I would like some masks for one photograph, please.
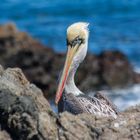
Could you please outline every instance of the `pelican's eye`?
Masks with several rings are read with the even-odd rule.
[[[84,39],[79,37],[76,37],[75,39],[69,42],[67,39],[67,45],[70,45],[72,47],[76,46],[78,43],[79,47],[83,42],[84,44]]]

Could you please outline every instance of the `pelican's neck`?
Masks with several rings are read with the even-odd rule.
[[[75,95],[76,96],[80,94],[83,94],[83,92],[79,90],[75,84],[74,79],[75,74],[77,69],[79,66],[79,65],[84,59],[87,53],[87,49],[88,43],[85,43],[85,46],[83,46],[75,58],[74,57],[73,63],[70,70],[67,80],[65,86],[65,93],[71,93]]]
[[[80,94],[82,94],[82,93],[77,87],[75,84],[74,78],[75,74],[76,71],[79,65],[78,63],[75,67],[74,66],[72,70],[71,68],[71,72],[70,70],[69,75],[66,82],[65,87],[65,93],[71,93],[75,95],[76,96]]]

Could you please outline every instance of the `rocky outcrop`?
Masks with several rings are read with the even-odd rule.
[[[136,140],[140,139],[140,116],[139,118],[140,112],[140,106],[138,106],[128,110],[124,113],[121,113],[117,119],[115,120],[114,120],[110,118],[99,118],[92,115],[84,114],[76,116],[74,116],[65,112],[66,113],[61,114],[59,120],[60,127],[63,129],[59,131],[59,135],[60,139],[65,139],[72,140],[70,139],[89,140],[110,140],[108,139],[117,140]]]
[[[6,25],[0,26],[0,62],[5,68],[10,67],[18,67],[22,68],[22,69],[29,80],[34,83],[40,88],[42,89],[46,97],[56,94],[55,93],[57,85],[57,80],[59,76],[60,71],[63,67],[65,56],[64,54],[54,52],[51,48],[45,47],[37,41],[32,38],[26,33],[18,31],[14,24],[8,24]],[[93,90],[105,88],[121,87],[129,85],[133,83],[140,83],[140,75],[136,74],[133,70],[125,55],[119,52],[107,52],[103,52],[103,53],[99,55],[94,55],[88,54],[85,61],[80,67],[75,79],[78,85],[82,91]]]
[[[97,116],[86,114],[82,114],[75,116],[66,112],[63,113],[58,116],[52,111],[48,102],[44,97],[43,94],[39,88],[29,82],[19,68],[12,68],[14,69],[9,68],[5,70],[0,66],[0,124],[1,128],[0,133],[0,140],[106,140],[110,139],[117,140],[136,140],[140,139],[140,106],[133,107],[121,113],[115,121],[113,118],[101,118]]]
[[[78,81],[83,81],[80,85],[83,90],[84,88],[86,92],[87,90],[85,89],[93,90],[92,86],[93,87],[97,89],[107,88],[122,87],[129,85],[135,82],[134,79],[134,77],[135,73],[134,73],[132,68],[125,55],[117,51],[112,52],[111,51],[105,52],[104,52],[97,56],[96,56],[89,54],[86,59],[85,62],[86,63],[83,63],[80,70],[79,69],[79,74],[81,73],[82,76],[79,76],[82,78]]]
[[[29,83],[29,82],[21,71],[21,70],[17,68],[13,69],[9,68],[4,71],[2,67],[0,69],[0,124],[2,129],[7,131],[10,135],[13,140],[38,140],[57,139],[57,130],[56,119],[55,115],[52,111],[49,104],[45,98],[44,98],[43,94],[40,89],[39,89],[34,85]]]

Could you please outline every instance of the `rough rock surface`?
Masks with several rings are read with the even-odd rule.
[[[0,140],[12,140],[8,133],[5,131],[1,131],[0,129]]]
[[[60,117],[59,121],[58,121],[60,125],[59,134],[60,139],[64,139],[69,140],[73,139],[82,140],[110,140],[108,139],[115,140],[139,140],[140,138],[140,116],[139,118],[140,112],[140,106],[138,106],[130,110],[123,113],[122,112],[116,120],[114,120],[110,118],[99,118],[92,115],[84,114],[76,116],[74,116],[65,112],[66,113],[61,114]]]
[[[113,118],[100,118],[97,116],[86,114],[82,114],[75,116],[66,112],[62,113],[57,118],[57,115],[53,113],[47,101],[43,96],[43,94],[40,89],[39,89],[28,81],[20,69],[16,68],[13,69],[9,68],[5,70],[0,65],[0,124],[1,128],[0,133],[0,140],[110,140],[108,139],[117,140],[140,140],[140,105],[129,109],[121,113],[115,121]]]
[[[38,140],[36,139],[42,140],[57,139],[57,127],[55,122],[56,120],[48,102],[47,101],[44,97],[43,94],[40,89],[39,89],[34,85],[29,83],[28,81],[20,69],[17,68],[13,69],[9,68],[4,71],[2,67],[0,67],[0,120],[1,128],[7,131],[11,136],[14,140]]]
[[[5,68],[10,67],[18,67],[22,68],[22,69],[29,80],[34,83],[40,88],[42,89],[46,97],[50,96],[50,95],[55,93],[57,85],[57,80],[59,76],[60,71],[62,68],[64,63],[65,55],[60,53],[56,53],[51,49],[42,45],[37,41],[33,39],[27,34],[23,32],[19,32],[17,28],[16,28],[14,24],[8,24],[6,25],[0,26],[0,62]],[[104,88],[110,88],[122,86],[126,86],[133,83],[140,83],[140,75],[136,74],[133,70],[125,55],[119,52],[107,52],[103,53],[99,55],[94,55],[88,54],[85,61],[80,67],[75,79],[78,85],[82,91],[93,90]]]

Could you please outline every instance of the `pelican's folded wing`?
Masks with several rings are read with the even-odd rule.
[[[105,94],[105,91],[100,91],[96,92],[97,93],[93,96],[95,97],[103,102],[111,107],[116,113],[117,114],[119,114],[119,112],[117,107],[114,103],[113,105],[113,101],[112,103]]]
[[[117,118],[117,114],[116,109],[115,111],[113,107],[112,109],[112,104],[111,106],[108,102],[104,102],[104,100],[101,100],[95,97],[92,97],[83,95],[79,95],[78,98],[77,98],[83,109],[83,112],[85,112],[93,114],[100,116],[104,116],[108,117],[111,116],[115,118]]]

